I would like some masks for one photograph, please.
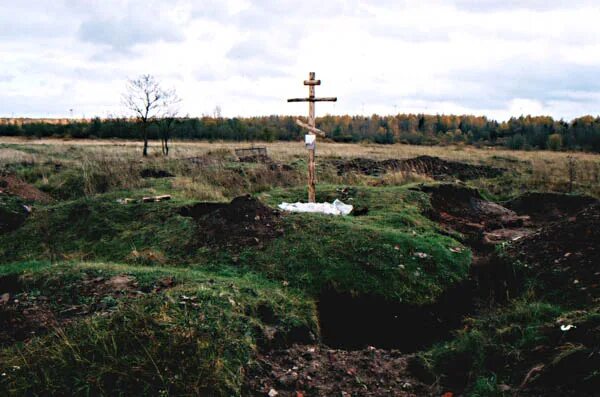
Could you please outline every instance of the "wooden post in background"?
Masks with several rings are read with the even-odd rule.
[[[315,72],[309,72],[309,79],[304,81],[304,85],[309,87],[309,94],[308,98],[298,98],[288,99],[288,102],[309,102],[308,124],[304,124],[299,120],[295,120],[299,125],[309,130],[309,135],[313,135],[316,140],[316,133],[323,136],[326,134],[316,128],[315,115],[315,102],[322,101],[330,101],[334,102],[338,99],[334,97],[318,98],[315,97],[315,86],[321,84],[321,80],[315,80]],[[316,200],[316,188],[315,190],[316,178],[315,151],[315,146],[314,144],[309,148],[308,177],[308,202],[314,203]]]

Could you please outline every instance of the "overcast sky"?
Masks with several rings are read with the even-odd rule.
[[[544,114],[567,119],[586,114],[600,114],[600,1],[511,0],[362,0],[205,0],[160,1],[62,0],[0,0],[0,116],[69,117],[88,117],[126,114],[120,99],[127,79],[146,73],[155,75],[165,86],[175,88],[182,99],[182,113],[192,115],[212,114],[217,105],[225,116],[240,116],[306,113],[306,103],[286,104],[286,98],[305,96],[308,90],[301,84],[311,70],[323,81],[316,95],[338,96],[338,103],[317,103],[317,115],[332,114],[452,113],[485,115],[502,120],[523,114]]]

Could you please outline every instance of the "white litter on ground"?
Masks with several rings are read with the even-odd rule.
[[[561,331],[565,332],[568,331],[573,328],[578,328],[574,325],[570,324],[568,325],[561,325],[560,327]]]
[[[293,212],[314,213],[320,213],[334,215],[348,215],[353,210],[353,206],[345,204],[339,200],[336,199],[333,203],[303,203],[299,202],[293,203],[288,203],[284,202],[279,205],[279,208],[285,211]]]

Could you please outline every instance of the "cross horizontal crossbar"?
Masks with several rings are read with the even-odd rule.
[[[305,80],[304,83],[304,85],[311,86],[315,85],[319,85],[321,84],[321,80]]]
[[[296,98],[288,99],[287,102],[320,102],[324,101],[335,102],[337,101],[337,97],[324,97],[322,98]]]

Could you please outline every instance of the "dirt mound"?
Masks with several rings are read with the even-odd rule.
[[[469,244],[473,249],[479,249],[503,241],[517,239],[531,232],[523,227],[527,217],[518,216],[515,212],[496,203],[491,202],[483,198],[477,189],[458,184],[439,184],[435,185],[420,185],[417,189],[429,194],[431,198],[431,209],[426,212],[429,218],[439,222],[443,228],[459,232],[465,236],[464,242]]]
[[[501,175],[505,170],[484,165],[476,165],[459,162],[447,161],[437,157],[427,156],[419,156],[408,160],[389,159],[381,161],[363,158],[357,158],[345,161],[338,161],[334,162],[339,175],[341,175],[351,172],[357,172],[366,175],[377,176],[389,171],[394,171],[411,172],[425,175],[437,180],[457,179],[466,180],[480,178],[493,178]]]
[[[214,246],[236,248],[241,248],[245,246],[258,246],[284,232],[279,227],[279,221],[280,213],[263,204],[258,200],[249,196],[243,196],[233,199],[230,204],[216,203],[200,203],[180,209],[180,215],[193,217],[197,223],[197,243],[201,246]]]
[[[275,395],[273,391],[277,392],[277,397],[320,396],[415,396],[432,395],[432,389],[417,380],[408,373],[406,356],[395,350],[383,350],[370,347],[363,350],[350,351],[330,349],[324,346],[312,345],[295,345],[288,349],[275,351],[259,356],[256,364],[250,368],[244,395],[255,396]]]
[[[515,242],[506,248],[506,255],[512,260],[519,260],[527,265],[527,272],[540,283],[543,291],[560,302],[592,302],[600,298],[600,204],[594,204],[576,215],[551,224],[530,235]]]
[[[164,178],[172,177],[176,176],[166,170],[156,169],[147,168],[140,171],[140,176],[143,178]]]
[[[5,194],[17,196],[26,201],[48,203],[52,201],[51,196],[41,191],[35,187],[21,180],[13,175],[0,175],[0,195]]]
[[[534,222],[547,222],[559,220],[576,214],[585,208],[600,201],[592,197],[583,195],[572,195],[560,193],[548,193],[528,192],[520,196],[505,203],[505,206],[519,214],[529,215]]]
[[[447,161],[436,157],[428,156],[420,156],[415,158],[403,161],[401,165],[402,170],[409,171],[429,176],[437,180],[442,180],[451,177],[462,180],[467,180],[481,178],[492,178],[500,176],[505,170],[484,165],[475,165],[461,162]]]

